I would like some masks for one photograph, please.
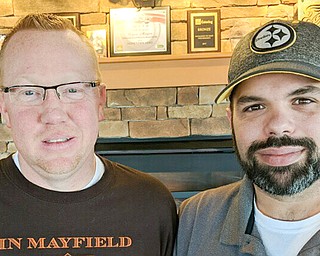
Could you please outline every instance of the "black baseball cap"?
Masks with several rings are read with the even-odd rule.
[[[320,27],[314,23],[302,21],[294,21],[274,20],[269,22],[248,34],[237,44],[233,52],[230,62],[228,74],[228,85],[219,93],[214,102],[219,103],[229,97],[233,89],[240,83],[248,79],[262,74],[275,73],[289,73],[311,78],[320,81]]]

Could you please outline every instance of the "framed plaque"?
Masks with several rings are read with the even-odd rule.
[[[107,30],[105,29],[97,29],[93,30],[87,30],[86,33],[87,37],[89,38],[92,43],[95,50],[98,56],[105,57],[107,56]]]
[[[298,19],[304,21],[312,22],[318,25],[319,27],[320,23],[320,0],[299,0],[298,3]]]
[[[221,41],[220,20],[220,10],[211,10],[209,11],[188,11],[188,53],[201,52],[216,52],[220,51],[221,44],[220,39]]]
[[[158,54],[171,54],[170,39],[170,7],[156,7],[154,8],[143,8],[139,9],[135,8],[124,8],[110,9],[110,51],[111,57],[116,56],[141,55]]]
[[[74,26],[78,29],[80,29],[80,17],[79,13],[57,13],[55,14],[59,17],[65,18],[71,21]]]

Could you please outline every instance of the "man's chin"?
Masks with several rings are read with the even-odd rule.
[[[75,172],[79,165],[79,161],[77,161],[74,157],[73,159],[67,158],[58,158],[60,159],[55,159],[48,161],[43,160],[39,161],[37,165],[41,169],[43,173],[49,175],[53,177],[56,176],[62,176],[66,175],[67,176]]]
[[[272,195],[285,196],[292,196],[297,194],[303,191],[307,188],[311,186],[315,181],[319,179],[319,175],[314,175],[313,173],[307,172],[303,173],[290,171],[290,166],[287,170],[283,170],[274,171],[266,175],[250,175],[249,178],[251,178],[254,184],[256,184],[258,187]]]

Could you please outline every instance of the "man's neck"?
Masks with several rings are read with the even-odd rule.
[[[308,188],[302,192],[298,194],[291,196],[280,196],[272,195],[264,191],[255,185],[254,184],[256,204],[258,208],[263,214],[272,218],[280,220],[293,221],[305,219],[314,215],[320,212],[320,180],[318,180]]]
[[[16,165],[19,169],[24,177],[34,184],[49,190],[64,192],[70,192],[82,190],[90,181],[94,175],[96,170],[96,160],[94,154],[91,159],[85,162],[85,165],[81,166],[81,168],[75,168],[73,171],[66,174],[60,173],[50,175],[50,174],[40,171],[42,170],[38,166],[32,167],[26,163],[20,153],[15,160]],[[42,175],[43,172],[46,175]],[[17,161],[18,159],[18,165],[16,161]],[[34,168],[39,168],[37,170]]]

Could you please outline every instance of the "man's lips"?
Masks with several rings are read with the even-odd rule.
[[[65,138],[61,138],[49,139],[43,140],[44,143],[50,143],[48,144],[53,143],[63,143],[68,141],[72,139],[73,138],[67,137],[63,137]]]
[[[68,152],[72,151],[73,144],[74,146],[76,142],[75,137],[67,137],[60,136],[62,137],[53,137],[42,140],[42,150],[46,151],[55,152]]]
[[[299,161],[300,159],[304,157],[305,148],[300,146],[283,146],[285,147],[270,148],[262,149],[257,151],[256,154],[259,161],[270,166],[287,166],[294,163]]]

